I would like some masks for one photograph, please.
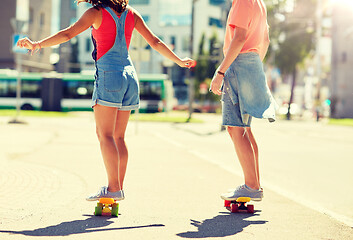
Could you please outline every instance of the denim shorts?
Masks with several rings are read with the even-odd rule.
[[[277,105],[272,96],[267,84],[262,62],[258,54],[253,52],[239,54],[237,57],[225,73],[222,89],[222,103],[223,125],[229,126],[250,127],[252,117],[267,119],[271,122],[275,121],[275,114]]]
[[[94,89],[92,97],[92,108],[97,104],[110,107],[115,107],[121,110],[126,110],[124,111],[139,109],[139,89],[138,80],[133,66],[126,66],[124,67],[117,67],[114,69],[106,69],[98,68],[96,72],[95,78]]]
[[[229,93],[230,92],[224,89],[226,87],[223,87],[222,94],[222,125],[227,126],[248,127],[250,127],[252,116],[248,115],[248,119],[243,121],[243,120],[240,108],[239,103],[234,104],[230,97]]]

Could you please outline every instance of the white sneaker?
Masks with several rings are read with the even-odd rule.
[[[108,187],[104,186],[105,187],[102,187],[99,192],[95,194],[86,198],[87,201],[96,201],[100,199],[101,198],[112,198],[117,201],[120,201],[125,199],[124,192],[125,191],[121,190],[116,192],[110,192],[108,191]]]
[[[232,191],[221,195],[221,198],[225,200],[231,201],[235,201],[237,198],[242,197],[249,197],[254,201],[261,201],[263,197],[263,190],[261,187],[259,190],[255,190],[250,188],[246,185],[245,184],[240,186],[239,187]]]

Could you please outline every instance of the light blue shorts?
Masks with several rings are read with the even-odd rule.
[[[250,127],[252,117],[268,119],[271,123],[275,118],[275,108],[276,104],[268,88],[262,62],[258,54],[253,52],[239,54],[237,57],[225,73],[222,89],[222,103],[223,125],[229,126]]]
[[[94,89],[92,97],[92,108],[97,104],[110,107],[115,107],[121,110],[126,110],[124,111],[139,109],[139,89],[138,80],[133,66],[124,66],[126,67],[116,68],[113,70],[106,70],[101,68],[97,70],[95,77]]]
[[[225,87],[223,87],[222,94],[222,125],[227,126],[248,127],[250,127],[252,116],[249,116],[247,121],[245,124],[243,121],[240,109],[239,103],[234,104],[232,100],[229,95],[229,92],[225,90]]]

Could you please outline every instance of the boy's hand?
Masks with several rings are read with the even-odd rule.
[[[214,94],[219,95],[223,94],[222,93],[221,88],[223,81],[224,76],[221,75],[217,73],[218,70],[217,70],[213,78],[210,86],[210,92],[211,90]]]

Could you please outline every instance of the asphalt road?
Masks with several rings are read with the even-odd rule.
[[[352,194],[350,190],[352,163],[349,158],[352,154],[352,128],[329,126],[312,122],[277,122],[272,124],[262,121],[255,121],[252,128],[260,146],[261,168],[265,198],[261,203],[255,203],[255,214],[231,214],[224,209],[218,194],[242,183],[241,171],[231,142],[225,131],[220,131],[220,117],[212,115],[194,115],[205,120],[203,124],[142,123],[130,122],[126,136],[129,149],[129,162],[125,185],[126,199],[120,205],[120,214],[118,218],[96,217],[92,215],[95,203],[87,202],[83,199],[107,182],[95,133],[95,126],[92,113],[72,117],[58,118],[27,118],[25,125],[9,125],[7,117],[0,117],[0,239],[100,239],[104,238],[119,239],[167,239],[194,238],[225,239],[332,239],[352,239]]]
[[[252,126],[252,130],[258,142],[260,154],[260,163],[262,182],[263,186],[304,205],[329,215],[353,227],[353,191],[351,191],[353,182],[353,128],[329,125],[324,122],[319,123],[307,121],[279,121],[271,124],[264,120],[255,119]],[[226,131],[220,132],[220,117],[212,115],[200,116],[205,119],[205,124],[183,124],[165,125],[163,131],[157,130],[162,127],[151,125],[148,129],[157,136],[168,142],[193,153],[205,161],[212,162],[226,170],[237,175],[242,176],[241,168],[236,157],[232,143]],[[229,187],[236,187],[238,183],[235,183]]]

